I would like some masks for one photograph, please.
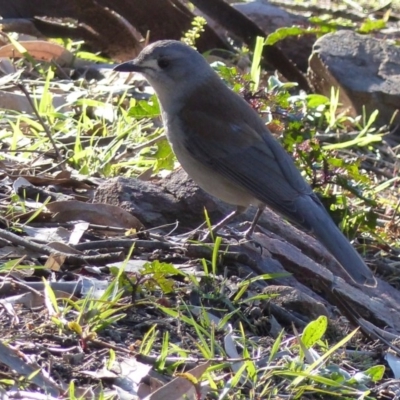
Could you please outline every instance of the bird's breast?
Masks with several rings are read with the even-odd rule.
[[[201,156],[196,157],[189,152],[185,146],[185,141],[190,140],[190,136],[184,131],[178,121],[173,120],[163,116],[165,127],[167,137],[176,156],[182,167],[186,172],[203,190],[227,203],[239,206],[247,207],[251,204],[258,205],[260,202],[239,186],[217,173],[208,165],[201,161]]]

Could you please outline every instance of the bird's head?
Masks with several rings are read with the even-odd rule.
[[[202,55],[192,48],[178,41],[168,40],[162,40],[149,45],[143,49],[136,59],[120,64],[114,68],[115,71],[124,72],[138,72],[142,74],[153,87],[160,99],[161,103],[165,108],[165,101],[174,101],[185,98],[188,95],[199,85],[215,74]]]

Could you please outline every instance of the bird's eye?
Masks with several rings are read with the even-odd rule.
[[[169,60],[165,59],[159,59],[157,63],[160,68],[163,69],[167,68],[168,67],[170,63]]]

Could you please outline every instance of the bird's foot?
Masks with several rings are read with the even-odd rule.
[[[234,228],[226,226],[222,229],[217,229],[217,232],[213,229],[204,228],[204,224],[191,231],[181,235],[175,236],[178,242],[185,242],[192,241],[204,243],[215,243],[215,238],[218,236],[225,240],[230,241],[235,240],[239,245],[246,244],[253,244],[257,248],[262,249],[261,244],[255,240],[252,236],[254,230],[252,226],[248,229],[244,231],[240,231]]]
[[[215,237],[218,236],[229,241],[235,240],[239,245],[248,244],[253,244],[257,248],[258,248],[262,251],[262,245],[258,242],[252,237],[253,233],[253,229],[249,229],[245,231],[240,231],[234,228],[229,227],[225,227],[223,233],[220,231],[217,233],[211,231],[205,232],[205,234],[201,237],[200,241],[204,243],[207,242],[215,242]]]
[[[197,241],[201,240],[202,235],[203,237],[203,229],[200,228],[202,227],[200,227],[193,230],[182,234],[176,235],[174,237],[177,242]]]
[[[243,232],[240,232],[232,228],[225,227],[223,233],[221,229],[216,232],[212,229],[206,229],[201,226],[189,232],[175,236],[181,242],[191,241],[195,241],[205,243],[214,243],[217,236],[223,239],[230,240],[234,239],[239,241],[238,237],[242,238],[244,234]]]
[[[250,244],[254,245],[255,248],[260,250],[260,251],[262,255],[263,247],[258,241],[251,237],[245,236],[243,238],[239,240],[239,244]]]

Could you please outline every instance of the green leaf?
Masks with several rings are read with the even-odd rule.
[[[128,111],[128,115],[132,117],[139,118],[150,118],[159,116],[161,112],[158,100],[154,94],[149,100],[141,100],[132,102],[133,104]]]
[[[83,332],[82,326],[77,322],[75,321],[68,322],[68,328],[75,332],[79,335],[81,336]]]
[[[383,378],[385,371],[385,366],[383,365],[376,365],[363,372],[370,377],[373,382],[377,382],[381,380]]]
[[[277,43],[277,42],[286,38],[287,37],[291,36],[295,36],[303,34],[306,30],[307,29],[295,26],[291,26],[293,27],[287,27],[279,28],[274,32],[268,35],[265,42],[266,45],[273,45]]]
[[[261,64],[260,66],[261,61],[262,53],[264,45],[264,38],[262,37],[257,37],[252,62],[250,76],[251,74],[251,79],[254,83],[253,90],[257,91],[259,86],[260,80],[261,68]]]
[[[358,32],[366,34],[374,31],[378,31],[383,29],[386,28],[386,23],[383,19],[375,20],[368,18],[362,24],[358,30]]]
[[[311,94],[306,96],[307,104],[309,108],[316,108],[322,105],[326,105],[329,104],[329,98],[325,96],[318,94]]]
[[[283,336],[284,334],[284,330],[282,329],[279,334],[274,343],[271,349],[268,361],[269,364],[273,360],[279,349],[281,345]]]
[[[382,142],[382,138],[383,134],[368,134],[363,137],[359,138],[358,137],[354,139],[344,142],[340,143],[325,145],[323,147],[324,150],[335,150],[349,148],[355,146],[364,147],[369,145],[373,143],[378,143]]]
[[[173,264],[169,263],[164,263],[157,260],[154,261],[145,263],[142,270],[141,269],[142,274],[160,273],[174,275],[181,275],[185,276],[185,274],[174,266]]]
[[[328,325],[328,320],[326,316],[321,316],[308,324],[304,330],[302,336],[302,340],[305,346],[308,348],[312,347],[315,343],[319,341],[325,333]]]
[[[93,53],[88,52],[84,51],[79,51],[75,53],[77,58],[92,61],[92,62],[105,63],[109,64],[111,60],[107,58],[103,57],[100,56]]]
[[[290,385],[291,387],[295,387],[301,384],[305,377],[310,376],[309,374],[323,363],[338,349],[343,345],[350,341],[353,336],[359,331],[357,328],[333,346],[325,353],[313,363],[306,368],[304,372],[296,371],[295,374],[298,374],[297,378],[293,380]],[[317,375],[316,375],[312,379],[323,379]]]
[[[312,34],[316,34],[318,35],[330,32],[333,30],[332,27],[326,26],[322,26],[314,28],[306,28],[298,26],[287,27],[279,28],[272,33],[268,35],[265,41],[265,45],[273,45],[282,40],[288,37]]]
[[[154,282],[164,293],[171,293],[174,289],[174,282],[172,279],[168,279],[167,275],[186,275],[169,263],[162,263],[157,260],[153,261],[154,262],[144,264],[141,273],[144,275],[148,274],[152,275],[152,280],[147,281],[146,284],[149,286],[154,286]]]
[[[166,140],[162,140],[156,143],[157,150],[154,156],[156,158],[156,162],[154,168],[154,173],[164,169],[170,171],[174,169],[175,163],[175,156],[168,141]]]

